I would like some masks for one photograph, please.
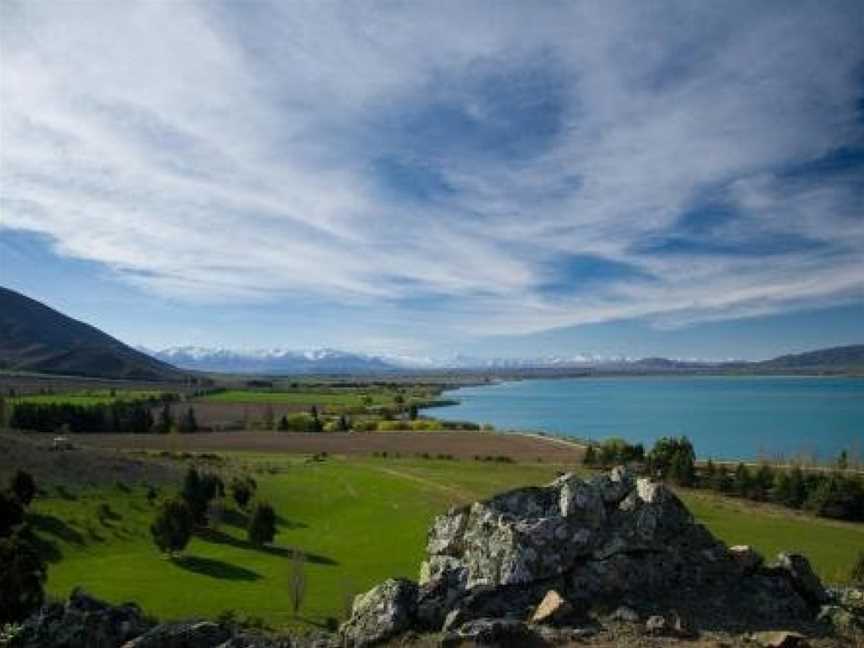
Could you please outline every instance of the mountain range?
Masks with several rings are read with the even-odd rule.
[[[528,373],[539,370],[551,373],[585,371],[635,373],[742,371],[750,373],[796,371],[819,372],[864,371],[864,345],[837,347],[784,356],[761,362],[724,362],[659,358],[634,359],[621,356],[597,356],[589,353],[527,358],[481,358],[459,355],[438,358],[354,353],[325,348],[303,351],[275,349],[245,351],[188,346],[173,347],[158,351],[133,348],[90,325],[71,318],[39,302],[14,291],[0,287],[0,370],[23,371],[123,379],[173,381],[187,379],[189,371],[248,374],[366,374],[426,370],[447,370]]]
[[[864,367],[864,345],[854,345],[783,356],[762,362],[667,359],[658,357],[635,359],[622,356],[601,356],[586,354],[516,358],[481,358],[459,355],[438,358],[354,353],[326,348],[301,351],[281,349],[238,350],[190,346],[169,348],[158,352],[147,351],[160,360],[186,369],[209,372],[268,374],[384,373],[412,370],[515,371],[546,370],[551,372],[589,370],[631,373],[641,372],[734,370],[765,371],[833,369],[847,367]]]

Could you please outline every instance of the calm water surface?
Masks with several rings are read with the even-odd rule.
[[[687,435],[694,443],[698,456],[730,459],[783,456],[788,457],[803,453],[824,458],[836,456],[842,449],[864,450],[864,379],[848,378],[778,377],[622,377],[516,381],[448,391],[445,396],[459,400],[461,404],[429,412],[441,418],[494,424],[498,429],[543,431],[598,440],[615,436],[650,446],[660,436]]]

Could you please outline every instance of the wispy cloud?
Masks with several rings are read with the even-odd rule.
[[[860,300],[864,297],[864,24],[859,3],[586,4],[464,3],[55,3],[7,2],[3,4],[1,100],[2,227],[50,235],[58,254],[104,263],[125,281],[162,296],[206,303],[299,299],[376,309],[393,321],[420,319],[456,334],[514,334],[639,316],[666,326]]]

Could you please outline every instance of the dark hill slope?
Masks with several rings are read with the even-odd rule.
[[[760,367],[791,369],[840,368],[847,367],[864,367],[864,345],[850,345],[816,350],[804,353],[785,355],[760,363]]]
[[[139,352],[96,328],[62,314],[17,292],[0,287],[0,369],[98,377],[118,379],[155,380],[170,381],[183,379],[185,374],[170,365]]]

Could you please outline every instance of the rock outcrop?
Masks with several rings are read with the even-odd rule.
[[[781,554],[770,564],[748,546],[727,547],[696,522],[676,495],[661,484],[636,478],[619,468],[587,481],[568,474],[545,487],[522,488],[439,515],[429,532],[426,557],[417,583],[403,579],[391,579],[355,598],[351,618],[341,626],[338,637],[330,634],[272,637],[206,621],[157,624],[132,603],[115,607],[76,590],[65,604],[50,603],[10,634],[0,634],[0,648],[361,648],[377,645],[458,646],[513,646],[584,645],[629,647],[658,646],[704,636],[706,645],[747,646],[864,646],[864,591],[850,587],[826,590],[803,555]]]
[[[578,626],[579,613],[594,609],[627,610],[627,618],[648,618],[641,631],[647,635],[693,637],[700,629],[738,634],[773,629],[822,631],[817,616],[830,597],[803,556],[782,553],[773,565],[765,566],[761,556],[745,545],[728,548],[695,520],[677,496],[661,483],[635,477],[622,468],[618,468],[588,481],[566,474],[547,486],[518,489],[471,505],[455,508],[435,520],[428,534],[427,551],[416,588],[404,581],[390,581],[357,598],[351,618],[339,631],[345,646],[357,648],[374,645],[407,629],[444,635],[446,641],[503,642],[529,643],[564,625]],[[843,615],[832,609],[823,611],[823,617],[840,621]]]

